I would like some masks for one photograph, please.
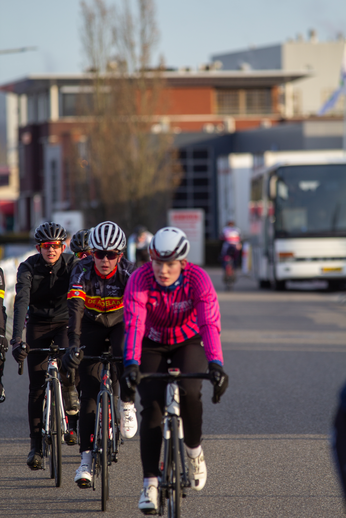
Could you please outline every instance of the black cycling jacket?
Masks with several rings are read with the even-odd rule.
[[[40,254],[35,254],[19,265],[17,274],[16,293],[14,305],[13,332],[13,338],[21,338],[23,330],[26,314],[29,306],[28,314],[30,323],[36,324],[45,323],[63,323],[68,321],[67,293],[68,292],[69,282],[71,272],[78,260],[74,255],[63,253],[54,265],[50,265],[45,262]]]
[[[68,295],[69,321],[68,328],[69,337],[79,337],[81,333],[82,319],[94,322],[105,327],[111,327],[123,321],[123,297],[126,285],[129,278],[135,267],[133,263],[122,257],[117,267],[116,272],[112,275],[104,276],[96,272],[94,264],[93,258],[89,256],[78,263],[72,273],[70,280],[70,287]]]

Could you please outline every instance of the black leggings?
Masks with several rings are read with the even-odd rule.
[[[80,452],[92,449],[92,442],[91,437],[94,432],[97,396],[100,389],[100,378],[102,367],[102,363],[89,360],[83,360],[79,366],[81,397],[80,420]],[[122,322],[112,327],[108,328],[94,322],[83,320],[82,324],[81,345],[85,346],[84,355],[88,356],[96,356],[109,349],[105,339],[109,339],[113,355],[123,357],[124,333],[124,326]],[[114,396],[117,396],[118,386],[117,379],[121,378],[122,370],[122,365],[117,364],[117,369],[112,364],[112,383]],[[115,397],[115,403],[118,398]]]
[[[29,392],[28,411],[30,431],[30,438],[41,438],[42,422],[42,410],[45,386],[45,376],[48,365],[48,354],[44,353],[33,353],[28,355],[27,360],[29,379]],[[67,327],[67,323],[59,323],[31,324],[28,322],[26,330],[26,341],[31,349],[42,348],[48,348],[53,340],[56,345],[64,348],[68,347]],[[60,372],[62,383],[69,385],[69,382],[64,375]]]
[[[142,419],[140,429],[140,447],[144,478],[151,477],[157,477],[159,473],[159,462],[162,438],[162,420],[165,403],[165,392],[166,382],[152,380],[142,382],[138,388],[143,408],[141,413]],[[168,367],[179,368],[182,373],[205,372],[207,368],[207,362],[204,350],[201,344],[201,336],[196,336],[180,344],[170,345],[160,344],[145,338],[143,344],[140,369],[142,373],[167,372]],[[202,428],[202,421],[201,380],[182,380],[179,384],[181,388],[180,393],[180,406],[183,423],[185,445],[193,449],[201,444]]]

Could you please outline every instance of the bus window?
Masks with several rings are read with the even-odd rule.
[[[342,164],[318,164],[280,167],[277,171],[278,178],[277,185],[277,196],[275,200],[275,229],[277,237],[321,236],[346,235],[346,166]]]

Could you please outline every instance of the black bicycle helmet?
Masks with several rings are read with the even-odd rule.
[[[89,236],[90,230],[88,229],[81,229],[73,235],[71,239],[70,246],[71,251],[75,253],[82,252],[86,251],[91,249],[89,242]]]
[[[110,221],[106,221],[99,224],[95,227],[91,229],[90,234],[90,245],[92,249],[99,250],[114,250],[123,251],[126,246],[126,238],[124,233],[120,227],[115,223]]]
[[[34,239],[38,243],[53,241],[63,241],[67,238],[67,233],[65,229],[59,224],[52,222],[45,222],[35,229]]]

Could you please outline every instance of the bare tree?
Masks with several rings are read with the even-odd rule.
[[[81,1],[82,19],[82,43],[93,87],[85,90],[83,112],[93,116],[87,126],[87,166],[83,171],[76,169],[76,184],[85,184],[88,172],[87,188],[98,205],[98,211],[88,212],[89,217],[115,220],[129,233],[137,223],[145,224],[154,231],[164,223],[174,188],[180,181],[180,170],[172,145],[172,134],[160,131],[153,134],[153,128],[162,129],[158,123],[165,112],[163,65],[152,66],[154,51],[158,38],[153,0],[119,0],[111,5],[104,0]],[[98,221],[89,221],[92,225]]]

